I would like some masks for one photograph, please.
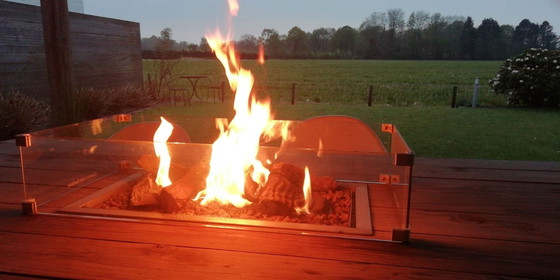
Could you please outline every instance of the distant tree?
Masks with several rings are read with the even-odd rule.
[[[383,58],[380,50],[382,45],[384,29],[380,26],[363,25],[359,30],[358,35],[357,49],[356,51],[359,57],[367,59],[376,59]]]
[[[189,43],[185,41],[181,41],[175,45],[174,48],[175,51],[187,51]]]
[[[189,43],[187,47],[187,51],[190,52],[194,52],[198,51],[198,45],[193,43]]]
[[[335,32],[331,41],[331,50],[337,54],[341,58],[353,58],[356,48],[357,31],[353,28],[349,26],[345,26],[340,28]]]
[[[264,43],[265,47],[265,51],[270,57],[274,57],[278,58],[280,57],[284,57],[284,51],[282,48],[282,42],[281,37],[278,32],[274,29],[264,29],[261,33],[260,40]]]
[[[462,54],[461,37],[463,29],[464,22],[459,20],[458,20],[446,25],[444,28],[443,34],[445,39],[444,42],[444,46],[443,59],[462,59]]]
[[[471,17],[469,16],[463,24],[463,26],[460,37],[461,55],[461,59],[472,59],[475,57],[476,49],[475,51],[476,41],[476,29],[473,22]]]
[[[364,29],[368,27],[379,27],[384,31],[387,27],[387,14],[383,12],[374,12],[368,17],[363,21],[360,27],[360,30]]]
[[[539,28],[539,32],[537,41],[540,48],[547,49],[557,49],[558,47],[558,39],[557,35],[553,32],[553,28],[549,23],[548,21],[544,21],[540,26]]]
[[[172,29],[168,27],[165,27],[160,33],[160,35],[158,43],[156,49],[161,52],[165,52],[163,53],[169,52],[173,50],[176,43],[172,38]]]
[[[436,13],[431,16],[429,27],[426,29],[427,51],[427,58],[432,59],[439,59],[443,58],[444,47],[444,30],[446,23],[444,19],[440,13]]]
[[[428,26],[430,16],[427,12],[421,11],[416,11],[411,13],[406,24],[406,30],[403,36],[404,37],[403,56],[406,58],[418,59],[422,58],[425,51],[425,30]]]
[[[142,38],[141,41],[141,46],[142,50],[154,51],[158,48],[157,47],[159,40],[159,38],[154,35],[148,38]]]
[[[388,28],[389,30],[393,30],[397,33],[399,33],[403,32],[405,24],[404,17],[404,11],[401,9],[389,9],[387,13],[387,20]]]
[[[198,50],[201,52],[211,52],[211,48],[206,38],[204,37],[202,37],[198,46]]]
[[[249,34],[245,34],[241,36],[240,40],[236,42],[236,47],[239,52],[244,53],[253,53],[253,54],[258,52],[258,39],[254,36]]]
[[[515,28],[513,33],[512,40],[513,50],[515,54],[518,54],[529,48],[534,48],[538,47],[539,28],[538,24],[534,23],[527,19],[523,19]]]
[[[332,38],[335,32],[335,28],[321,28],[314,30],[311,34],[309,39],[310,43],[310,48],[313,53],[317,56],[318,55],[327,53],[329,49],[329,45]]]
[[[501,58],[503,55],[503,47],[500,43],[501,34],[501,30],[500,26],[497,21],[491,18],[487,18],[482,21],[481,25],[477,28],[477,44],[478,58],[485,60],[493,60]]]
[[[504,59],[512,56],[512,47],[511,43],[513,35],[514,29],[514,27],[510,25],[501,25],[500,27],[501,31],[500,40],[500,46],[501,44],[503,50],[503,54],[500,57],[500,59]]]
[[[402,34],[404,30],[404,23],[405,25],[404,17],[404,13],[402,9],[390,9],[387,13],[387,23],[388,28],[385,33],[385,39],[386,43],[385,46],[385,50],[386,56],[390,58],[394,58],[400,51]]]
[[[285,41],[287,50],[290,57],[295,58],[304,58],[307,54],[309,50],[309,47],[307,35],[302,29],[296,26],[289,30]]]

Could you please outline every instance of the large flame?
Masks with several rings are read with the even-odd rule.
[[[259,100],[252,94],[254,77],[250,71],[241,67],[240,60],[231,39],[231,32],[224,38],[218,29],[214,33],[206,36],[209,45],[223,66],[231,88],[235,93],[234,107],[235,115],[231,122],[221,119],[215,123],[221,134],[212,146],[212,152],[210,160],[210,170],[206,180],[206,188],[197,194],[195,200],[201,200],[200,204],[205,205],[213,201],[217,201],[223,204],[231,204],[237,207],[243,207],[251,203],[244,196],[246,181],[250,180],[262,187],[266,184],[270,173],[263,163],[257,159],[261,137],[265,139],[274,139],[281,136],[285,141],[288,137],[289,122],[273,122],[269,99]],[[231,16],[236,16],[239,7],[236,0],[228,0]],[[306,200],[311,197],[310,185],[305,196]],[[309,202],[306,202],[303,212],[308,212]],[[307,178],[310,171],[306,170]],[[262,55],[264,63],[264,52]]]
[[[171,134],[173,130],[173,126],[166,120],[161,116],[161,123],[154,135],[153,139],[153,143],[156,156],[159,157],[160,161],[158,170],[155,182],[162,187],[166,187],[172,184],[172,183],[169,177],[169,170],[171,158],[166,143]]]
[[[218,30],[213,34],[207,36],[207,40],[210,46],[223,66],[231,88],[235,92],[234,109],[236,114],[230,123],[218,122],[217,126],[220,130],[220,137],[213,143],[209,174],[206,180],[206,189],[200,192],[195,199],[203,198],[200,204],[204,205],[211,201],[218,201],[223,204],[231,204],[237,207],[242,207],[251,203],[243,197],[246,180],[250,178],[261,186],[267,181],[269,172],[262,163],[256,159],[258,152],[260,138],[271,121],[270,100],[259,101],[251,94],[254,81],[254,77],[250,71],[241,67],[240,62],[230,38],[223,38]],[[236,1],[229,0],[230,10],[233,16],[237,13],[238,6]]]

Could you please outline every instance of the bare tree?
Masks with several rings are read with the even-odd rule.
[[[365,28],[372,27],[381,27],[384,31],[387,27],[387,14],[384,12],[375,12],[370,15],[370,16],[366,18],[362,24],[360,26],[360,30],[367,29]]]
[[[387,20],[388,30],[393,30],[396,34],[401,33],[404,29],[404,23],[405,25],[404,16],[404,11],[401,9],[392,9],[387,11]]]

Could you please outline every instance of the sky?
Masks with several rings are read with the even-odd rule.
[[[236,40],[246,33],[258,37],[264,28],[274,28],[281,34],[287,34],[292,27],[297,26],[308,33],[321,27],[338,28],[348,25],[357,29],[362,22],[374,12],[386,12],[391,9],[400,8],[405,12],[405,21],[413,11],[424,11],[431,14],[438,12],[445,16],[471,16],[476,27],[486,18],[494,18],[500,25],[507,24],[517,26],[521,20],[527,18],[532,22],[540,24],[546,19],[553,27],[556,34],[560,36],[560,0],[413,0],[242,0],[238,0],[240,8],[238,16],[233,18],[233,35]],[[161,35],[160,31],[167,27],[172,28],[172,40],[199,44],[202,37],[218,28],[225,31],[227,21],[227,0],[84,0],[84,12],[88,14],[136,22],[140,22],[141,38]]]

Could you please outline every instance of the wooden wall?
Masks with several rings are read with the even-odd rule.
[[[142,72],[140,28],[138,23],[112,19],[76,13],[70,13],[69,17],[70,21],[74,83],[74,88],[82,87],[105,88],[129,85],[142,88]],[[18,91],[35,96],[48,102],[47,83],[47,75],[45,65],[45,53],[43,43],[43,33],[40,7],[8,2],[0,0],[0,92]]]

